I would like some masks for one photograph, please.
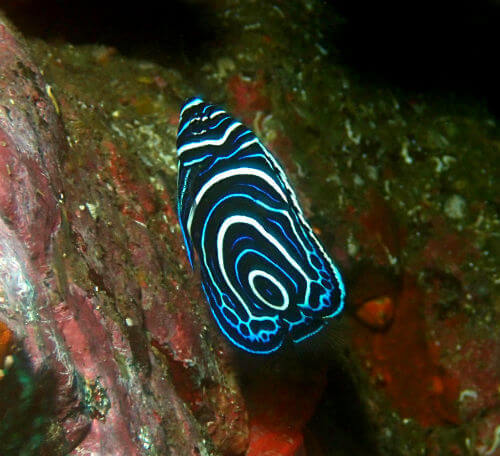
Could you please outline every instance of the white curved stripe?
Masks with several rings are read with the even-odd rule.
[[[238,152],[248,147],[253,144],[258,143],[258,139],[256,138],[252,138],[254,139],[249,140],[242,144],[237,148],[235,152]],[[231,155],[233,155],[232,153]]]
[[[228,115],[227,112],[221,109],[218,109],[210,114],[209,118],[212,119],[218,115],[220,114],[224,114]]]
[[[283,286],[276,278],[264,271],[260,270],[254,270],[249,273],[248,279],[250,287],[255,295],[264,303],[268,306],[276,310],[287,310],[289,303],[289,297],[287,292]],[[276,286],[279,290],[283,298],[283,302],[281,305],[277,305],[270,302],[260,294],[254,285],[254,280],[258,277],[263,277],[268,280]]]
[[[266,231],[262,225],[252,218],[250,217],[239,215],[234,215],[224,220],[217,234],[217,254],[219,266],[221,272],[227,285],[231,290],[247,313],[249,315],[253,315],[246,304],[244,299],[238,292],[230,281],[225,268],[223,253],[223,243],[226,231],[228,230],[231,225],[241,223],[251,225],[277,249],[285,258],[288,263],[292,266],[304,277],[306,284],[306,302],[308,302],[310,291],[310,285],[311,281],[297,262],[293,259],[282,245],[271,235]],[[206,263],[206,255],[202,246],[205,264],[211,275],[210,269]]]
[[[232,132],[237,128],[243,125],[239,122],[236,121],[230,125],[227,129],[222,137],[217,139],[194,142],[188,143],[178,148],[177,153],[178,156],[181,156],[185,151],[202,147],[209,146],[218,146],[223,144],[227,139]]]
[[[340,273],[316,236],[304,215],[296,194],[289,182],[286,174],[280,163],[275,158],[269,150],[264,146],[260,140],[257,141],[263,150],[266,158],[278,172],[278,173],[291,196],[292,203],[302,224],[307,230],[314,244],[323,255],[334,274],[337,281],[340,287],[341,297],[340,302],[342,303],[345,296],[345,291]],[[342,309],[340,307],[337,313]]]
[[[207,155],[200,157],[184,163],[183,164],[184,167],[188,167],[192,165],[203,161],[212,156],[208,154]]]
[[[180,113],[180,117],[182,117],[185,111],[190,108],[192,107],[203,103],[203,100],[199,98],[196,98],[192,100],[189,103],[185,104]]]
[[[191,225],[197,206],[206,192],[214,185],[222,180],[239,175],[251,175],[262,179],[274,189],[286,203],[287,199],[286,196],[276,182],[265,172],[255,168],[247,167],[243,167],[225,171],[217,174],[210,179],[203,185],[198,193],[197,193],[192,205],[190,211],[187,223],[187,229],[191,236]]]

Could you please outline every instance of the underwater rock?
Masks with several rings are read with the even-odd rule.
[[[327,380],[325,371],[320,368],[313,373],[307,371],[304,367],[304,358],[297,363],[293,363],[280,371],[266,372],[265,381],[257,381],[248,386],[246,393],[246,398],[249,404],[250,424],[250,442],[246,456],[259,456],[263,454],[275,454],[281,456],[294,456],[308,454],[314,454],[306,451],[304,435],[306,425],[311,418],[322,397]]]
[[[33,165],[13,145],[34,134],[8,134],[0,143],[0,205],[10,217],[0,217],[2,286],[10,293],[0,305],[0,317],[14,333],[14,366],[25,372],[17,347],[26,350],[38,373],[42,363],[59,371],[52,432],[56,449],[73,448],[90,426],[91,430],[76,450],[180,454],[207,453],[243,454],[248,446],[257,453],[269,450],[303,454],[445,455],[496,454],[499,448],[499,340],[498,285],[500,249],[498,239],[498,121],[479,104],[456,95],[406,92],[381,79],[370,85],[370,76],[339,64],[339,48],[350,44],[330,35],[342,28],[334,3],[315,0],[282,2],[242,1],[175,2],[193,5],[177,37],[165,24],[165,14],[157,17],[170,46],[162,53],[143,31],[151,29],[151,12],[147,7],[124,18],[125,9],[110,6],[106,14],[93,15],[87,3],[71,2],[85,36],[101,36],[99,24],[106,23],[106,31],[128,30],[123,41],[76,41],[57,2],[42,3],[45,22],[32,12],[36,2],[29,0],[19,7],[44,35],[23,28],[49,87],[45,86],[34,65],[14,65],[15,72],[0,72],[2,107],[29,113],[38,105],[27,129],[15,121],[17,128],[56,136],[57,154],[42,150],[46,163],[39,163],[37,150],[32,151]],[[330,367],[321,399],[309,393],[316,370],[297,367],[304,374],[305,388],[288,388],[288,377],[272,385],[260,366],[254,370],[262,387],[255,395],[235,373],[236,359],[213,323],[197,275],[190,272],[175,211],[176,174],[175,137],[181,100],[194,95],[209,97],[245,120],[280,159],[312,225],[345,277],[348,297],[345,321],[352,355],[346,368],[357,373],[349,389]],[[387,295],[395,308],[391,323],[383,330],[374,330],[354,316],[359,305]],[[9,28],[0,30],[2,65],[14,54],[22,57]],[[200,17],[217,39],[194,43],[194,57],[183,52],[187,41],[198,38]],[[22,85],[35,78],[41,94],[9,95],[7,81]],[[267,399],[276,391],[275,398],[311,400],[299,409]],[[59,110],[64,129],[53,127]],[[257,405],[270,405],[266,420]],[[130,43],[139,44],[139,52],[130,52]],[[2,128],[8,128],[9,117],[2,117]],[[51,125],[36,121],[46,116]]]
[[[53,104],[46,92],[48,87],[45,83],[21,38],[2,20],[0,24],[0,72],[3,76],[0,82],[0,145],[1,149],[0,184],[0,290],[3,302],[0,308],[0,318],[10,327],[19,350],[25,351],[34,370],[52,371],[52,380],[58,389],[57,396],[50,397],[57,405],[54,412],[60,424],[67,423],[71,429],[71,441],[62,433],[54,444],[58,449],[74,447],[80,440],[91,424],[88,418],[75,422],[71,416],[82,411],[71,368],[65,357],[67,351],[62,345],[54,325],[53,313],[50,307],[51,295],[58,292],[55,279],[50,269],[51,242],[60,225],[60,215],[58,204],[62,189],[58,166],[59,152],[65,148],[64,132]],[[14,364],[19,356],[14,352]],[[38,417],[26,416],[27,421]]]
[[[169,229],[176,221],[169,196],[159,197],[150,184],[142,181],[132,172],[136,163],[125,158],[123,146],[108,140],[91,144],[96,131],[92,126],[79,130],[78,140],[73,142],[66,129],[79,116],[63,94],[46,83],[23,40],[5,19],[0,20],[0,256],[0,318],[12,331],[15,342],[14,363],[23,355],[35,376],[43,370],[51,375],[51,388],[46,390],[51,432],[38,443],[47,454],[81,453],[134,455],[145,454],[206,454],[215,448],[230,454],[240,454],[246,448],[248,436],[245,408],[228,359],[229,353],[215,348],[219,342],[206,339],[195,309],[201,298],[197,284],[187,285],[183,293],[178,293],[179,261],[182,241]],[[181,396],[182,382],[188,379],[197,398],[191,402]],[[166,224],[153,224],[149,231],[145,222],[159,209],[165,216]],[[0,442],[0,454],[18,454],[13,446],[3,449]],[[35,420],[37,416],[26,415],[24,419]],[[175,375],[172,363],[181,374]]]

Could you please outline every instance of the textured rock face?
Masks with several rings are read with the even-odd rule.
[[[0,284],[1,297],[0,320],[12,330],[17,346],[13,361],[24,352],[35,374],[42,369],[50,373],[54,386],[51,399],[50,434],[43,446],[45,454],[62,454],[73,450],[79,454],[170,454],[187,455],[207,454],[216,448],[229,454],[240,454],[246,446],[247,432],[244,406],[225,354],[217,349],[218,341],[205,339],[196,308],[201,298],[196,284],[185,284],[179,292],[179,273],[171,270],[174,256],[182,263],[181,240],[168,229],[176,223],[170,196],[164,193],[159,197],[150,186],[129,175],[130,166],[119,147],[109,140],[101,142],[96,150],[85,157],[76,157],[70,148],[60,116],[60,107],[48,85],[31,59],[24,43],[5,21],[0,26]],[[147,229],[146,220],[158,209],[166,215],[162,225],[172,253],[167,251],[161,233]]]
[[[336,61],[333,46],[321,39],[321,23],[326,2],[312,0],[268,1],[220,0],[195,3],[183,21],[194,32],[200,17],[219,31],[217,44],[175,66],[167,55],[161,67],[142,55],[138,61],[107,45],[75,45],[68,21],[52,35],[28,41],[37,65],[7,23],[0,30],[0,322],[0,357],[8,353],[0,386],[0,454],[4,456],[4,416],[44,418],[38,423],[25,423],[26,448],[42,447],[43,454],[197,454],[362,455],[496,455],[500,447],[498,244],[498,121],[481,108],[364,84]],[[328,355],[316,362],[266,363],[232,352],[211,320],[197,277],[187,263],[175,212],[176,172],[175,139],[179,107],[185,98],[198,94],[223,105],[247,123],[281,159],[320,239],[338,263],[347,283],[346,341],[353,356],[338,370]],[[144,38],[136,20],[112,23],[121,32],[131,22],[128,40]],[[13,403],[9,395],[29,385],[31,402]],[[59,19],[54,1],[44,13],[52,25]],[[16,4],[12,11],[36,3],[4,1],[1,5]],[[182,47],[186,34],[167,49]],[[85,37],[95,34],[92,23]]]

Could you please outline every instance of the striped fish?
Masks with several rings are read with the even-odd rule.
[[[276,351],[288,341],[299,342],[319,332],[331,318],[336,316],[343,310],[345,291],[340,273],[314,234],[301,209],[296,196],[281,166],[250,129],[230,116],[226,111],[199,98],[193,98],[186,101],[181,111],[177,140],[178,168],[178,214],[189,260],[193,267],[194,251],[200,260],[202,285],[215,320],[223,333],[236,346],[251,353],[268,354]]]

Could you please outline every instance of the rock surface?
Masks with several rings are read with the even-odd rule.
[[[0,28],[0,144],[1,148],[0,179],[0,268],[2,304],[0,308],[0,318],[12,331],[19,350],[26,354],[35,372],[43,369],[50,372],[55,386],[50,438],[44,443],[43,454],[118,454],[122,455],[159,454],[195,455],[208,454],[216,448],[229,454],[239,454],[245,449],[248,432],[244,405],[225,351],[219,347],[221,341],[208,335],[201,321],[209,318],[197,307],[202,300],[196,282],[180,282],[186,263],[182,250],[171,197],[167,191],[155,192],[151,184],[136,176],[134,164],[123,155],[126,147],[105,134],[96,141],[90,137],[102,134],[89,126],[76,137],[67,134],[59,113],[68,124],[79,120],[64,96],[56,100],[53,89],[43,77],[24,42],[3,19]]]
[[[324,3],[314,1],[250,2],[228,0],[206,3],[205,15],[222,30],[216,46],[205,48],[197,57],[163,64],[126,57],[110,45],[74,45],[62,41],[30,39],[27,46],[6,22],[0,30],[0,320],[14,333],[13,364],[30,369],[43,392],[45,371],[54,385],[43,450],[47,454],[176,454],[383,455],[496,455],[500,450],[500,340],[498,212],[498,122],[482,108],[361,83],[335,60],[335,50],[327,47],[320,34]],[[312,363],[268,364],[245,359],[227,345],[212,322],[196,276],[187,263],[175,211],[176,173],[175,140],[179,105],[194,93],[223,104],[247,122],[282,160],[297,188],[315,229],[347,278],[349,300],[343,336],[350,350],[349,362],[338,369],[329,356]],[[12,369],[7,369],[0,386],[9,385]]]

